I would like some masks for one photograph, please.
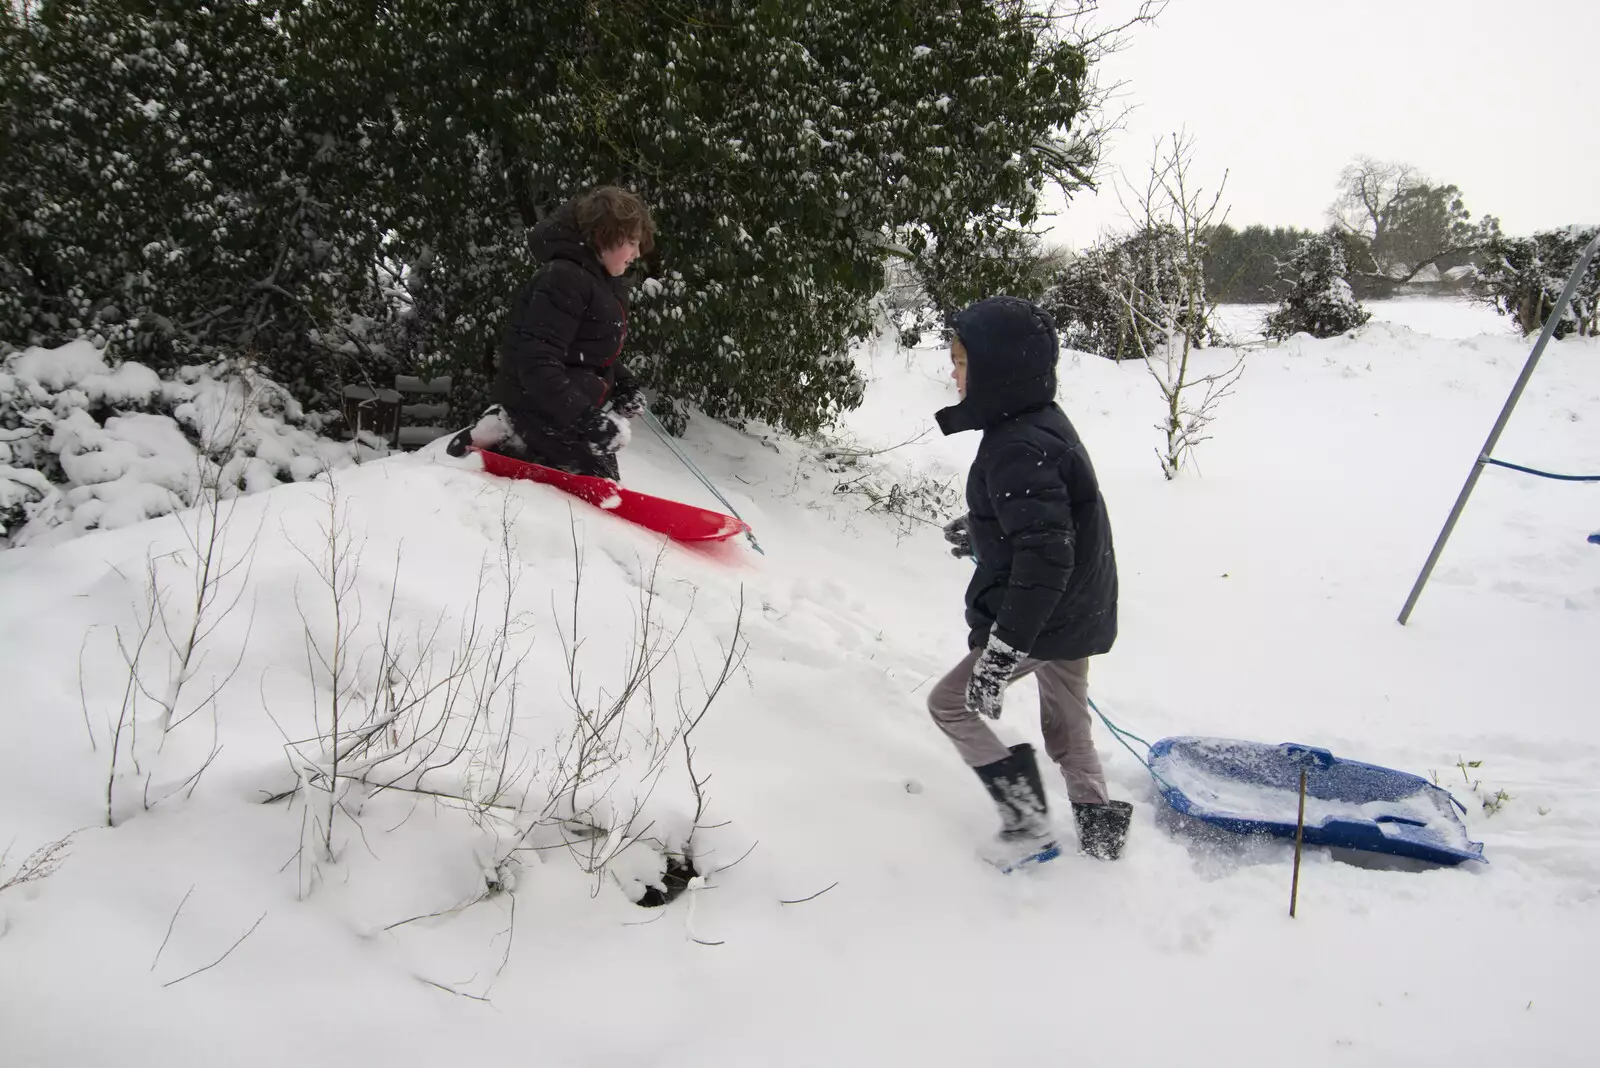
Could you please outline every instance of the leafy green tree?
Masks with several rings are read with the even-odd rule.
[[[1095,162],[1093,46],[1023,0],[803,0],[793,3],[692,0],[533,5],[517,0],[390,0],[342,4],[288,0],[48,0],[25,21],[5,8],[0,79],[0,341],[18,345],[97,336],[158,367],[221,351],[253,353],[304,401],[327,408],[344,381],[381,383],[395,371],[455,374],[459,417],[480,406],[510,296],[535,268],[527,237],[539,220],[582,190],[609,181],[636,189],[654,206],[658,247],[636,270],[627,359],[660,394],[658,412],[680,425],[689,403],[730,421],[761,419],[798,431],[819,427],[862,395],[848,346],[867,333],[889,255],[906,256],[939,312],[996,289],[1039,287],[1031,231],[1045,184],[1083,185]]]
[[[877,0],[754,5],[727,0],[658,4],[559,5],[553,12],[509,0],[394,0],[367,17],[335,5],[306,5],[289,21],[308,118],[321,142],[363,146],[348,188],[388,236],[386,251],[402,268],[406,361],[458,374],[463,405],[474,402],[496,344],[507,297],[533,269],[526,231],[569,197],[601,181],[628,185],[651,202],[660,229],[635,290],[627,358],[664,399],[657,411],[678,422],[684,402],[733,421],[756,418],[798,430],[816,428],[861,397],[848,346],[870,330],[869,300],[883,286],[887,248],[927,263],[942,303],[967,296],[955,279],[988,271],[1008,229],[1030,225],[1046,180],[1082,178],[1086,162],[1070,131],[1084,108],[1085,55],[1022,4]]]
[[[297,136],[288,121],[294,102],[284,75],[289,45],[276,21],[278,5],[226,0],[198,4],[177,0],[58,0],[37,5],[25,23],[12,17],[3,24],[6,60],[0,63],[0,123],[6,147],[0,171],[0,337],[13,344],[54,343],[76,335],[98,338],[157,368],[194,360],[221,349],[264,356],[278,375],[313,361],[313,323],[363,288],[369,257],[331,236],[341,228],[340,207],[316,196],[317,146]]]

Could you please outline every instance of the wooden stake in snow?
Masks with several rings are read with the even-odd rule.
[[[1296,916],[1298,885],[1302,851],[1307,777],[1306,769],[1302,766],[1300,770],[1299,789],[1299,802],[1291,894],[1291,900],[1289,912],[1292,919]]]

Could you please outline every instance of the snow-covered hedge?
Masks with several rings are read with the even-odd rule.
[[[1512,316],[1525,336],[1540,330],[1553,309],[1584,248],[1594,239],[1597,227],[1571,226],[1538,232],[1529,237],[1509,237],[1496,234],[1483,249],[1485,262],[1479,267],[1475,289],[1477,297],[1506,315]],[[1555,337],[1600,335],[1600,256],[1596,257],[1585,272],[1554,331]]]
[[[192,505],[204,488],[215,486],[224,497],[262,490],[378,454],[368,446],[323,439],[292,396],[244,366],[227,363],[179,369],[169,380],[137,362],[108,363],[104,352],[85,340],[50,349],[30,348],[9,356],[0,367],[0,547],[59,541],[94,529],[122,527]]]

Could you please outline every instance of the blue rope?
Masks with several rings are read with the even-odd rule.
[[[677,444],[649,410],[645,409],[642,414],[647,424],[652,430],[674,453],[677,457],[705,488],[711,492],[735,518],[743,522],[742,518],[726,498]],[[746,536],[752,546],[759,554],[766,555],[758,543],[748,523],[746,523]]]
[[[1146,756],[1142,755],[1130,745],[1126,739],[1131,739],[1144,745],[1147,754],[1151,746],[1147,741],[1139,736],[1117,726],[1101,711],[1092,698],[1088,698],[1089,705],[1115,737],[1146,769],[1161,786],[1169,790],[1174,789],[1150,764]]]
[[[1552,473],[1491,458],[1484,458],[1483,463],[1525,473],[1552,480],[1575,482],[1600,482],[1600,475],[1567,475]]]

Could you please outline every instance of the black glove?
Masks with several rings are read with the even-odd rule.
[[[968,683],[966,705],[969,712],[980,714],[990,719],[997,719],[1001,713],[1004,691],[1017,667],[1026,656],[991,634],[983,652],[975,663]]]
[[[636,386],[617,390],[613,397],[612,409],[616,414],[629,419],[636,418],[644,412],[646,405],[645,398],[642,390]]]
[[[969,516],[965,514],[947,523],[942,529],[945,539],[952,545],[951,556],[958,558],[975,558],[972,550],[969,526]]]
[[[623,424],[596,409],[586,409],[576,422],[575,427],[580,438],[595,456],[605,456],[616,452],[623,446]]]

